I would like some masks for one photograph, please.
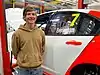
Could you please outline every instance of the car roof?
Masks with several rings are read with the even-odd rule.
[[[42,13],[39,15],[44,14],[53,12],[57,12],[68,11],[77,11],[87,13],[91,10],[87,9],[87,10],[84,9],[62,9],[58,10],[55,10]]]
[[[100,12],[100,10],[90,9],[58,9],[60,10],[55,10],[46,12],[39,14],[38,15],[38,16],[49,13],[61,12],[70,11],[76,12],[87,13],[99,18],[100,18],[100,14],[99,16]]]

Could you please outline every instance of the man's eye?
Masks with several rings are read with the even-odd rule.
[[[33,17],[35,14],[36,13],[32,13]]]
[[[30,13],[26,14],[29,15],[30,15]]]

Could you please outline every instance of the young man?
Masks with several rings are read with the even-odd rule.
[[[34,7],[29,7],[29,6],[25,8],[23,12],[23,19],[27,22],[23,25],[20,25],[20,26],[17,31],[16,30],[12,37],[12,52],[14,56],[15,56],[17,60],[17,65],[20,67],[17,69],[18,73],[17,75],[42,75],[43,73],[42,68],[41,70],[41,66],[43,62],[43,57],[42,57],[44,53],[45,49],[44,51],[45,47],[45,35],[43,31],[37,27],[35,21],[36,23],[37,17],[36,11],[32,8]]]

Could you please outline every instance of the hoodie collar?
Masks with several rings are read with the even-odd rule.
[[[26,25],[26,22],[24,25],[20,25],[19,29],[26,30],[24,31],[29,31],[29,32],[34,30],[38,28],[36,25],[35,25],[33,29],[31,29],[27,26],[29,25]]]

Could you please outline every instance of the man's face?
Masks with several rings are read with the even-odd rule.
[[[36,11],[28,11],[26,14],[25,19],[27,23],[32,24],[36,22],[37,18]]]

